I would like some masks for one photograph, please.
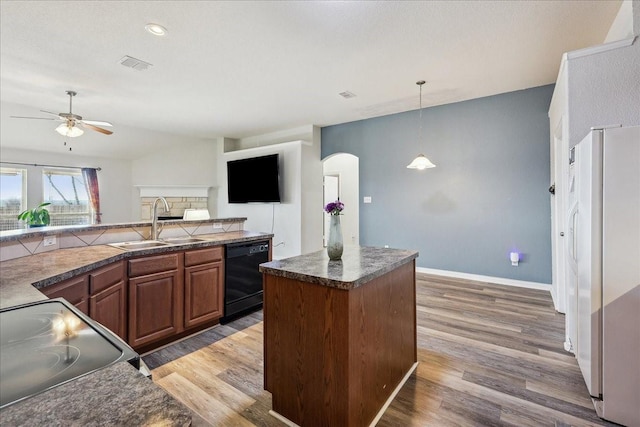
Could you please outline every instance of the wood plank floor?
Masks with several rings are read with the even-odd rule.
[[[382,426],[616,426],[597,417],[575,359],[563,350],[564,332],[564,316],[555,312],[549,292],[419,274],[417,281],[418,366],[378,423]],[[268,413],[272,397],[263,387],[262,311],[258,311],[226,325],[221,325],[142,357],[152,370],[153,380],[196,413],[195,426],[283,426]]]

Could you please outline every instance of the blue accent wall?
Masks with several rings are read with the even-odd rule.
[[[550,155],[548,111],[554,84],[489,97],[422,109],[422,141],[418,141],[419,125],[419,110],[331,126],[322,128],[321,158],[340,152],[350,153],[360,158],[360,244],[366,246],[385,246],[418,250],[417,266],[421,267],[551,284],[550,196],[548,192],[550,171]],[[418,153],[423,153],[438,167],[421,171],[405,168]],[[519,267],[512,267],[508,256],[512,250],[522,253]],[[365,196],[372,196],[372,204],[362,203]]]

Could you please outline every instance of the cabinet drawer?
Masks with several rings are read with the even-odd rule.
[[[173,254],[168,254],[153,256],[130,260],[129,263],[129,277],[134,277],[178,269],[182,253],[171,253]]]
[[[185,266],[188,267],[196,265],[208,263],[221,261],[223,258],[223,246],[218,246],[220,247],[215,247],[196,250],[185,252]]]
[[[124,262],[117,262],[117,263],[101,268],[90,274],[90,286],[89,291],[92,296],[124,280],[125,278],[125,271]]]
[[[75,277],[42,289],[42,293],[50,298],[55,298],[62,297],[81,310],[84,314],[89,314],[88,297],[88,275],[82,275],[84,276]]]

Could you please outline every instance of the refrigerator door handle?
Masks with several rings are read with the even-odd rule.
[[[568,224],[569,228],[570,239],[567,243],[570,263],[571,266],[574,271],[577,271],[577,243],[578,229],[577,231],[578,223],[578,204],[574,203],[569,212]]]

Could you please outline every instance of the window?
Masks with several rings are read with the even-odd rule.
[[[11,230],[21,228],[21,225],[17,217],[22,211],[26,209],[26,177],[27,173],[26,169],[0,167],[0,230]]]
[[[51,225],[68,225],[91,224],[92,212],[86,185],[80,169],[43,169],[43,201],[52,203],[48,207],[51,219]]]

